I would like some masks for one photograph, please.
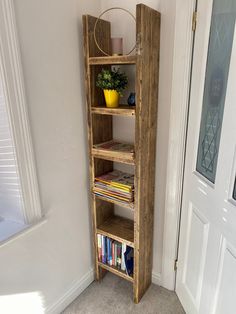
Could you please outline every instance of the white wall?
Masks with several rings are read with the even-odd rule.
[[[84,275],[88,275],[88,280],[92,279],[90,271],[92,266],[89,212],[87,189],[88,185],[85,112],[81,21],[81,14],[86,13],[97,15],[100,10],[100,2],[89,0],[40,0],[14,0],[22,56],[27,98],[40,187],[43,207],[46,214],[47,221],[19,238],[0,248],[0,296],[32,292],[39,292],[45,307],[49,307],[71,289],[71,293],[78,288],[81,278],[85,280]],[[27,313],[17,308],[18,313]],[[1,313],[5,312],[0,308]]]
[[[160,77],[159,98],[158,119],[157,142],[156,173],[155,200],[154,243],[153,247],[154,251],[153,262],[153,278],[156,283],[161,283],[162,263],[163,235],[165,200],[166,176],[168,150],[169,132],[169,125],[171,98],[171,88],[173,64],[174,31],[175,19],[175,1],[171,0],[145,0],[141,1],[131,0],[102,0],[102,10],[112,7],[120,7],[128,9],[135,15],[135,5],[141,2],[161,12],[161,22]],[[112,36],[116,37],[124,37],[124,52],[129,51],[135,39],[135,28],[131,17],[125,13],[112,11],[103,17],[112,20]],[[130,133],[124,133],[128,124],[132,126],[130,122],[115,119],[114,124],[114,133],[119,137],[130,139]]]

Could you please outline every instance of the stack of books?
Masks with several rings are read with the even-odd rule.
[[[108,173],[97,177],[95,178],[94,187],[94,193],[99,196],[102,196],[113,200],[117,200],[121,202],[128,203],[132,203],[134,199],[134,175],[132,174],[126,173],[116,170],[113,171]]]
[[[100,234],[97,234],[98,248],[98,258],[99,262],[115,267],[119,270],[126,272],[129,276],[133,276],[133,248],[130,247],[123,243],[118,242]]]

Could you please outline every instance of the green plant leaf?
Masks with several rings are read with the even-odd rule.
[[[97,75],[96,86],[102,89],[106,89],[115,90],[121,94],[121,93],[126,87],[128,83],[128,79],[126,74],[125,73],[121,73],[118,68],[118,70],[108,70],[102,69],[102,71]]]

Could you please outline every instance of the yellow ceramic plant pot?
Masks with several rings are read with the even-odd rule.
[[[119,106],[119,93],[115,90],[104,90],[103,89],[106,103],[106,106],[110,108],[115,108]]]

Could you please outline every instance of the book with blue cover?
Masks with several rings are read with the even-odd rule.
[[[110,259],[110,245],[109,242],[110,244],[110,240],[108,237],[107,240],[107,262],[109,265]]]
[[[132,276],[133,274],[134,259],[133,254],[133,248],[132,248],[128,246],[127,246],[126,250],[124,254],[125,258],[125,261],[126,271],[129,276]]]
[[[104,236],[102,236],[102,262],[106,264],[106,237]]]

